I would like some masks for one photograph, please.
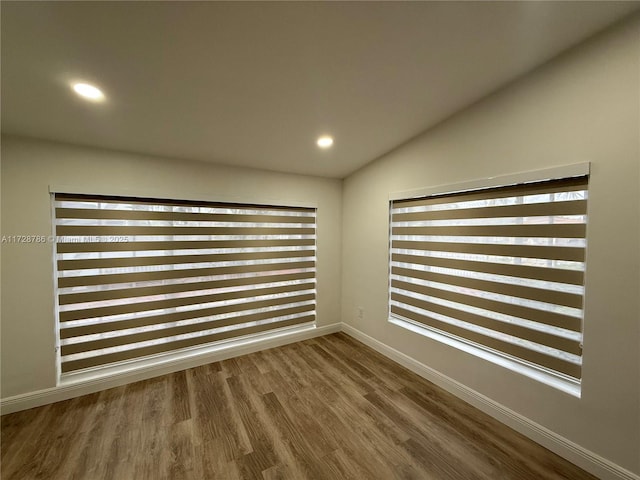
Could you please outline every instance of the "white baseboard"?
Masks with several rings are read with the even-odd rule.
[[[156,365],[118,373],[105,377],[76,382],[5,398],[0,400],[0,411],[3,415],[44,405],[80,396],[178,371],[255,352],[341,331],[341,323],[337,323],[319,327],[308,327],[295,331],[285,332],[265,338],[246,339],[239,343],[231,343],[222,345],[206,354],[160,362]]]
[[[603,480],[640,480],[640,476],[561,436],[541,425],[496,402],[397,350],[385,344],[347,324],[342,323],[342,331],[375,350],[475,407],[555,453]]]

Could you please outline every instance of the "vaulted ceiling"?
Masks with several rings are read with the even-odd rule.
[[[1,2],[2,41],[2,132],[120,150],[264,169],[341,178],[639,8],[637,2],[219,2]],[[94,83],[103,90],[107,99],[99,103],[86,102],[75,95],[69,85],[77,80]],[[314,139],[326,132],[335,138],[333,149],[319,150]]]

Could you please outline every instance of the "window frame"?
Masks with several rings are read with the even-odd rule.
[[[392,251],[393,246],[392,227],[392,216],[394,201],[408,200],[448,194],[461,194],[495,188],[508,187],[578,177],[588,177],[590,173],[590,163],[586,162],[546,169],[487,178],[452,184],[445,184],[405,191],[393,192],[389,195],[388,254],[388,319],[390,323],[491,362],[558,389],[573,396],[580,397],[582,380],[571,377],[486,346],[477,344],[470,340],[461,338],[408,319],[399,317],[391,312],[392,300]],[[583,301],[580,331],[584,336],[584,319],[586,314]],[[586,294],[586,275],[585,275],[583,299]],[[581,358],[585,358],[583,349]],[[584,366],[582,376],[584,379]]]
[[[259,208],[280,207],[314,209],[314,224],[315,229],[314,252],[315,264],[313,277],[315,296],[313,312],[314,319],[312,323],[307,322],[268,330],[200,345],[173,350],[115,363],[66,373],[62,372],[60,328],[60,310],[58,288],[57,241],[51,242],[54,283],[54,309],[55,321],[57,386],[66,386],[122,375],[137,374],[164,368],[177,363],[197,364],[197,358],[216,353],[224,355],[228,351],[239,348],[243,348],[261,341],[276,340],[281,337],[316,329],[318,296],[317,280],[318,208],[316,202],[303,202],[280,198],[279,199],[247,196],[243,197],[205,194],[175,195],[168,196],[166,192],[146,191],[107,190],[98,188],[92,189],[55,185],[49,185],[51,206],[52,236],[56,240],[56,225],[55,200],[56,194],[69,194],[99,196],[183,201],[252,206]]]

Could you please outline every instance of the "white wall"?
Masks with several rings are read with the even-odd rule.
[[[634,19],[582,45],[346,178],[343,190],[343,275],[342,320],[355,328],[626,469],[640,474],[640,361],[639,350],[640,234],[640,17]],[[387,314],[388,240],[388,193],[583,162],[592,162],[590,186],[582,399],[577,398],[389,323]],[[364,320],[357,319],[356,307],[364,307]]]
[[[212,164],[144,156],[59,144],[16,137],[2,136],[1,235],[51,235],[51,209],[48,185],[64,185],[102,192],[150,192],[172,198],[190,198],[207,196],[212,199],[233,200],[259,203],[272,201],[318,205],[317,272],[317,326],[329,325],[340,321],[341,273],[341,181],[220,166]],[[1,392],[3,398],[56,386],[53,272],[53,252],[51,244],[5,244],[2,248],[1,333]]]

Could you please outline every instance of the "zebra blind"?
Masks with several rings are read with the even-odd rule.
[[[391,202],[390,316],[416,323],[442,334],[553,372],[575,381],[581,379],[583,298],[584,290],[587,177],[575,178],[441,195]]]
[[[315,321],[316,209],[133,198],[56,194],[54,199],[57,242],[56,248],[61,370],[63,374],[205,345],[224,340]]]

